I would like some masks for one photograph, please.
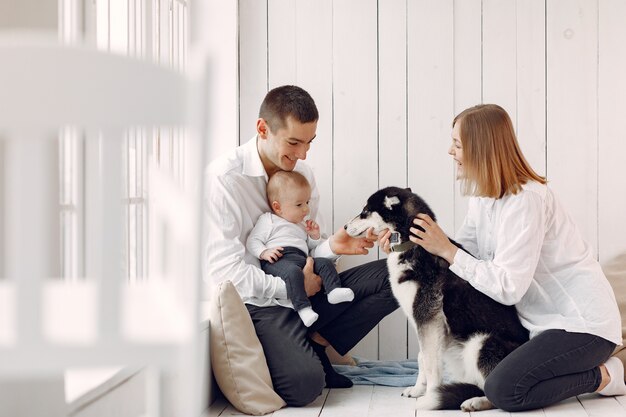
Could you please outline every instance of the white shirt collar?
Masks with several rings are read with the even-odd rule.
[[[256,135],[242,146],[243,154],[243,174],[247,176],[254,177],[259,177],[263,176],[267,180],[268,178],[267,174],[262,163],[257,147],[257,137]]]

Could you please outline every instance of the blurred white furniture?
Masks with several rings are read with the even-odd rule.
[[[146,415],[201,415],[200,366],[199,332],[201,197],[205,133],[207,69],[203,60],[190,59],[190,71],[184,75],[150,63],[81,47],[60,46],[55,40],[21,33],[0,35],[0,147],[4,155],[0,179],[3,207],[0,213],[4,235],[0,247],[0,341],[0,415],[55,416],[66,415],[62,382],[64,369],[75,367],[129,366],[146,368]],[[122,150],[125,128],[139,127],[186,126],[186,181],[183,185],[157,167],[150,167],[150,258],[148,278],[131,286],[123,274],[124,220],[123,213]],[[96,202],[84,216],[92,237],[89,276],[68,283],[57,276],[59,251],[58,131],[68,125],[84,130],[88,141],[96,141],[98,178],[90,185]],[[172,381],[172,392],[162,393],[163,374]],[[165,396],[173,400],[164,407]]]

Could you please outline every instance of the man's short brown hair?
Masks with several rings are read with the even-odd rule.
[[[261,105],[259,113],[259,117],[265,120],[270,130],[275,133],[280,129],[286,126],[286,121],[289,117],[293,117],[295,121],[302,123],[316,122],[319,118],[318,110],[312,97],[303,89],[297,86],[289,85],[285,85],[273,89],[267,93]]]

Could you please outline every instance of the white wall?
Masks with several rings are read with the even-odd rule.
[[[239,0],[240,38],[240,142],[252,137],[259,104],[268,89],[288,82],[300,85],[312,94],[320,110],[318,137],[309,154],[323,196],[322,211],[335,229],[360,210],[368,195],[386,185],[409,186],[429,202],[447,233],[453,234],[463,218],[467,204],[454,182],[452,163],[446,152],[450,142],[450,124],[453,116],[465,108],[481,102],[497,102],[509,112],[515,124],[523,151],[536,169],[547,177],[602,262],[626,250],[626,177],[623,173],[624,119],[626,112],[626,27],[626,3],[621,0],[537,0],[515,1],[491,0],[318,0]],[[414,357],[417,345],[400,312],[388,317],[354,352],[375,359]],[[343,266],[350,266],[378,256],[374,253],[363,257],[351,257]]]

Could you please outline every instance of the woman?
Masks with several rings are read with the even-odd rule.
[[[498,302],[509,305],[515,304],[522,323],[530,332],[531,339],[504,359],[487,378],[484,389],[486,396],[496,406],[509,412],[539,408],[582,393],[595,392],[605,395],[626,395],[623,364],[616,358],[609,358],[616,345],[621,343],[621,321],[613,292],[590,248],[543,178],[533,171],[520,150],[511,121],[505,110],[496,105],[478,105],[462,112],[453,120],[452,143],[449,153],[457,163],[457,176],[462,182],[464,192],[471,196],[467,216],[455,239],[475,257],[457,249],[430,216],[421,214],[415,217],[411,240],[431,253],[445,258],[450,264],[450,269],[473,286]],[[381,242],[384,250],[389,248],[385,238]]]

